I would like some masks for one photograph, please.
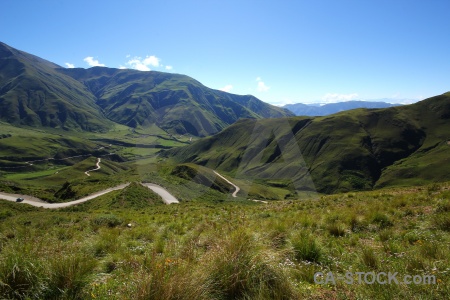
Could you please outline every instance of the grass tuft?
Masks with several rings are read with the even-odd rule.
[[[291,243],[293,247],[296,260],[303,260],[311,262],[320,263],[323,256],[323,250],[319,244],[313,236],[304,232],[301,232],[294,235],[291,239]]]

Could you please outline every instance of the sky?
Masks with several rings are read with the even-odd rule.
[[[450,91],[450,0],[355,0],[229,1],[188,0],[142,1],[132,0],[118,1],[2,0],[0,14],[0,41],[20,50],[36,55],[65,67],[78,67],[105,66],[113,68],[130,68],[184,74],[194,78],[206,86],[236,94],[251,94],[266,102],[277,105],[292,103],[326,103],[342,101],[384,99],[392,103],[410,103]]]

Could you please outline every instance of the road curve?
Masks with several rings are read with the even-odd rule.
[[[38,198],[32,196],[20,194],[12,194],[8,193],[0,192],[0,199],[16,202],[17,197],[26,199],[17,204],[24,203],[37,207],[41,207],[51,209],[61,208],[71,206],[82,203],[116,190],[120,190],[128,186],[131,183],[125,183],[120,185],[97,192],[85,197],[73,201],[62,203],[48,203]],[[141,183],[142,185],[147,187],[151,189],[162,197],[163,201],[167,204],[174,203],[179,203],[177,199],[166,190],[162,187],[155,184],[149,183]]]
[[[151,183],[141,183],[141,185],[142,185],[149,188],[150,189],[161,196],[163,201],[167,204],[175,203],[179,203],[179,201],[172,195],[166,190],[162,187],[158,185]]]
[[[213,171],[216,175],[223,179],[235,188],[235,190],[232,194],[232,197],[237,197],[237,194],[240,190],[240,188],[236,185],[231,182],[220,174],[218,172],[214,171]]]
[[[89,170],[84,173],[88,176],[90,176],[89,172],[95,171],[101,169],[100,162],[101,162],[101,158],[97,158],[96,168],[94,169]]]
[[[49,209],[61,208],[70,206],[82,203],[116,190],[120,190],[128,186],[131,183],[126,183],[120,185],[97,192],[85,197],[73,201],[61,203],[48,203],[38,198],[27,195],[19,194],[12,194],[0,192],[0,199],[16,202],[16,199],[20,197],[26,199],[19,203],[25,203],[36,207],[51,208]]]

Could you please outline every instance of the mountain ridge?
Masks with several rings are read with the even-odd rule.
[[[150,71],[146,72],[126,69],[117,69],[102,67],[66,69],[48,61],[1,43],[0,48],[0,120],[17,125],[38,126],[57,128],[68,130],[106,131],[116,123],[136,127],[154,124],[173,134],[189,134],[197,136],[206,136],[216,133],[241,118],[285,117],[294,115],[287,110],[267,104],[253,96],[240,96],[208,88],[196,80],[186,75]]]
[[[400,106],[400,104],[396,104],[379,101],[371,101],[354,100],[350,101],[341,102],[333,103],[329,103],[321,105],[319,103],[309,104],[298,103],[294,104],[287,104],[282,107],[289,110],[298,116],[324,116],[340,112],[342,111],[360,108],[366,108],[370,109],[381,108],[386,108],[396,106]]]
[[[166,151],[162,154],[178,163],[193,163],[222,171],[238,178],[273,180],[277,174],[283,173],[280,180],[299,181],[310,176],[317,191],[324,193],[345,192],[355,190],[366,190],[395,185],[413,185],[419,182],[431,183],[437,181],[450,180],[448,161],[450,157],[450,150],[448,144],[450,128],[450,92],[414,104],[382,109],[357,109],[321,117],[310,117],[300,116],[281,119],[241,120],[216,135],[197,141],[190,145]],[[256,132],[265,132],[259,136],[251,132]],[[294,162],[298,164],[292,168]]]
[[[0,120],[16,125],[39,126],[67,129],[74,129],[92,131],[105,131],[111,126],[111,122],[104,117],[100,109],[96,107],[94,98],[82,84],[57,71],[58,65],[0,43]]]

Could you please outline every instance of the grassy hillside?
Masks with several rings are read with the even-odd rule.
[[[77,130],[96,131],[105,131],[113,124],[104,117],[100,109],[95,103],[95,97],[80,83],[68,76],[56,71],[57,65],[0,43],[0,120],[16,125],[26,125],[36,127],[48,127]]]
[[[179,162],[190,162],[226,172],[238,178],[291,180],[297,190],[316,188],[320,192],[329,193],[395,185],[422,184],[450,179],[449,166],[450,151],[448,143],[450,128],[450,92],[409,106],[370,110],[360,109],[341,113],[325,117],[298,117],[286,119],[248,120],[239,121],[218,134],[198,141],[188,146],[176,149],[169,150],[164,154]]]
[[[293,114],[287,110],[267,104],[252,96],[239,96],[207,88],[197,81],[185,75],[156,72],[146,72],[98,67],[87,69],[65,69],[50,62],[0,43],[0,120],[11,124],[38,127],[45,127],[94,132],[106,132],[114,126],[114,122],[135,128],[156,125],[171,134],[187,134],[197,136],[206,136],[217,132],[241,118],[262,118],[292,116]]]
[[[187,76],[153,71],[145,72],[96,67],[87,70],[83,69],[59,69],[60,72],[66,74],[83,83],[97,97],[97,103],[111,120],[132,127],[154,124],[174,134],[182,134],[187,133],[197,136],[206,136],[217,132],[241,118],[283,117],[292,115],[289,111],[267,104],[252,96],[239,96],[207,88],[197,81]]]
[[[268,204],[256,203],[250,201],[214,203],[191,202],[167,206],[131,201],[147,192],[136,186],[109,194],[78,206],[52,211],[0,200],[0,295],[9,299],[292,299],[447,299],[450,292],[449,279],[450,208],[448,183],[426,187],[365,192],[325,196],[319,199],[302,201],[279,201]],[[358,282],[357,272],[396,273],[396,280],[387,284]],[[404,275],[415,276],[421,280],[430,279],[429,284],[405,284]],[[322,285],[314,281],[317,271],[325,275],[315,279],[322,283],[330,271],[336,280]],[[347,272],[352,272],[353,284],[344,282]],[[388,280],[387,276],[381,276],[379,280]]]
[[[218,191],[224,193],[229,193],[235,189],[227,182],[221,178],[217,176],[210,169],[193,164],[182,164],[174,167],[170,174],[180,178],[200,184]]]

